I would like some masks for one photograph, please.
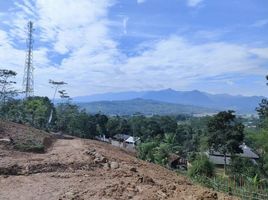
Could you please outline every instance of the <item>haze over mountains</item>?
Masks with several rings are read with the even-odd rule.
[[[166,104],[169,110],[175,104],[179,104],[180,108],[181,109],[187,112],[197,113],[204,112],[212,112],[218,110],[225,110],[230,109],[234,110],[239,113],[244,114],[248,114],[255,113],[255,109],[264,97],[260,96],[251,96],[251,97],[239,95],[235,96],[227,94],[211,94],[203,92],[197,90],[189,91],[178,91],[171,89],[165,89],[167,90],[151,91],[145,91],[139,92],[131,91],[127,92],[111,93],[98,94],[94,95],[77,97],[73,98],[74,102],[78,103],[84,107],[90,108],[95,111],[94,105],[98,107],[102,113],[104,106],[106,111],[108,107],[113,107],[112,111],[120,108],[120,112],[129,105],[133,104],[133,100],[136,99],[135,103],[137,103],[141,106],[147,104],[161,104],[162,108]],[[182,108],[187,105],[189,110]],[[116,101],[121,101],[122,106],[120,106],[120,102]],[[143,100],[151,100],[149,101],[141,101]],[[109,101],[113,101],[113,103],[109,103]],[[189,106],[193,106],[190,110]]]
[[[167,115],[190,114],[196,114],[213,113],[217,112],[215,109],[205,108],[197,106],[177,104],[145,99],[139,99],[126,100],[120,101],[101,101],[86,103],[78,103],[78,105],[86,110],[91,113],[97,113],[99,112],[110,115],[132,115],[137,113],[141,113],[145,115]]]

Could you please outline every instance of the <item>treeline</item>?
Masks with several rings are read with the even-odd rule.
[[[1,104],[0,113],[1,118],[15,122],[24,124],[28,124],[34,127],[41,129],[53,131],[60,131],[67,134],[85,138],[92,138],[98,135],[104,135],[107,137],[112,137],[117,134],[127,134],[139,137],[144,141],[155,138],[163,139],[166,133],[174,133],[178,130],[177,120],[183,121],[189,119],[189,116],[185,115],[169,116],[160,116],[146,117],[140,114],[122,117],[118,116],[107,116],[101,113],[92,115],[75,105],[68,102],[60,103],[55,106],[48,97],[39,97],[30,97],[26,99],[10,99],[3,104]],[[51,111],[53,111],[52,119],[50,123],[48,121]],[[190,127],[188,125],[182,125]]]

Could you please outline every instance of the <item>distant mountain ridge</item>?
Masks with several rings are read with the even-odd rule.
[[[127,100],[117,101],[101,101],[85,103],[77,103],[80,107],[86,109],[87,112],[92,113],[97,113],[99,112],[110,115],[132,115],[136,113],[140,113],[146,115],[167,115],[190,114],[199,114],[208,113],[208,114],[217,112],[215,109],[205,108],[197,106],[186,105],[170,103],[162,102],[153,100],[143,99],[138,98],[138,99]]]
[[[161,102],[179,104],[190,105],[209,108],[221,110],[231,109],[243,114],[248,113],[255,113],[255,109],[264,97],[260,96],[251,96],[251,97],[239,95],[236,96],[227,94],[211,94],[203,92],[197,90],[189,91],[178,91],[171,89],[164,89],[166,90],[152,91],[145,91],[139,92],[131,91],[127,92],[111,93],[98,94],[94,95],[78,97],[73,98],[75,102],[85,103],[100,101],[123,101],[130,100],[138,98],[148,100],[153,100]]]

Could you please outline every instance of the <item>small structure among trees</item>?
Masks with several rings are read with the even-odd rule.
[[[228,165],[230,164],[232,156],[231,154],[226,154],[226,162],[225,164],[224,156],[222,153],[214,151],[208,151],[204,153],[208,156],[208,157],[211,162],[220,167],[226,165],[224,164]],[[235,155],[238,156],[242,158],[247,158],[251,160],[252,162],[252,163],[256,164],[259,157],[257,154],[252,151],[252,149],[245,144],[240,145],[240,149],[241,148],[243,152]]]

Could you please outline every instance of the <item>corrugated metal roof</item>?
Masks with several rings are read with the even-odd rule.
[[[208,151],[204,153],[208,156],[208,157],[210,161],[217,165],[224,165],[224,155],[218,152],[208,152]],[[240,155],[238,156],[245,158],[249,158],[255,163],[257,162],[253,159],[258,159],[259,157],[258,155],[251,150],[251,148],[244,144],[240,146],[243,151],[244,152],[236,155]],[[230,154],[227,154],[226,160],[226,164],[229,165],[231,159]]]
[[[236,155],[239,155],[241,157],[248,158],[257,159],[260,157],[257,154],[252,151],[252,149],[245,144],[241,145],[240,146],[240,147],[243,151],[244,152]],[[223,157],[223,154],[219,152],[215,151],[212,151],[208,154],[216,156],[220,156]],[[229,157],[232,155],[228,154],[225,156]]]
[[[141,139],[137,137],[133,137],[131,136],[126,140],[125,141],[129,143],[134,143],[138,141],[139,140]]]
[[[128,139],[128,138],[132,136],[125,134],[117,134],[113,137],[116,139],[120,140],[124,140],[124,141]]]

